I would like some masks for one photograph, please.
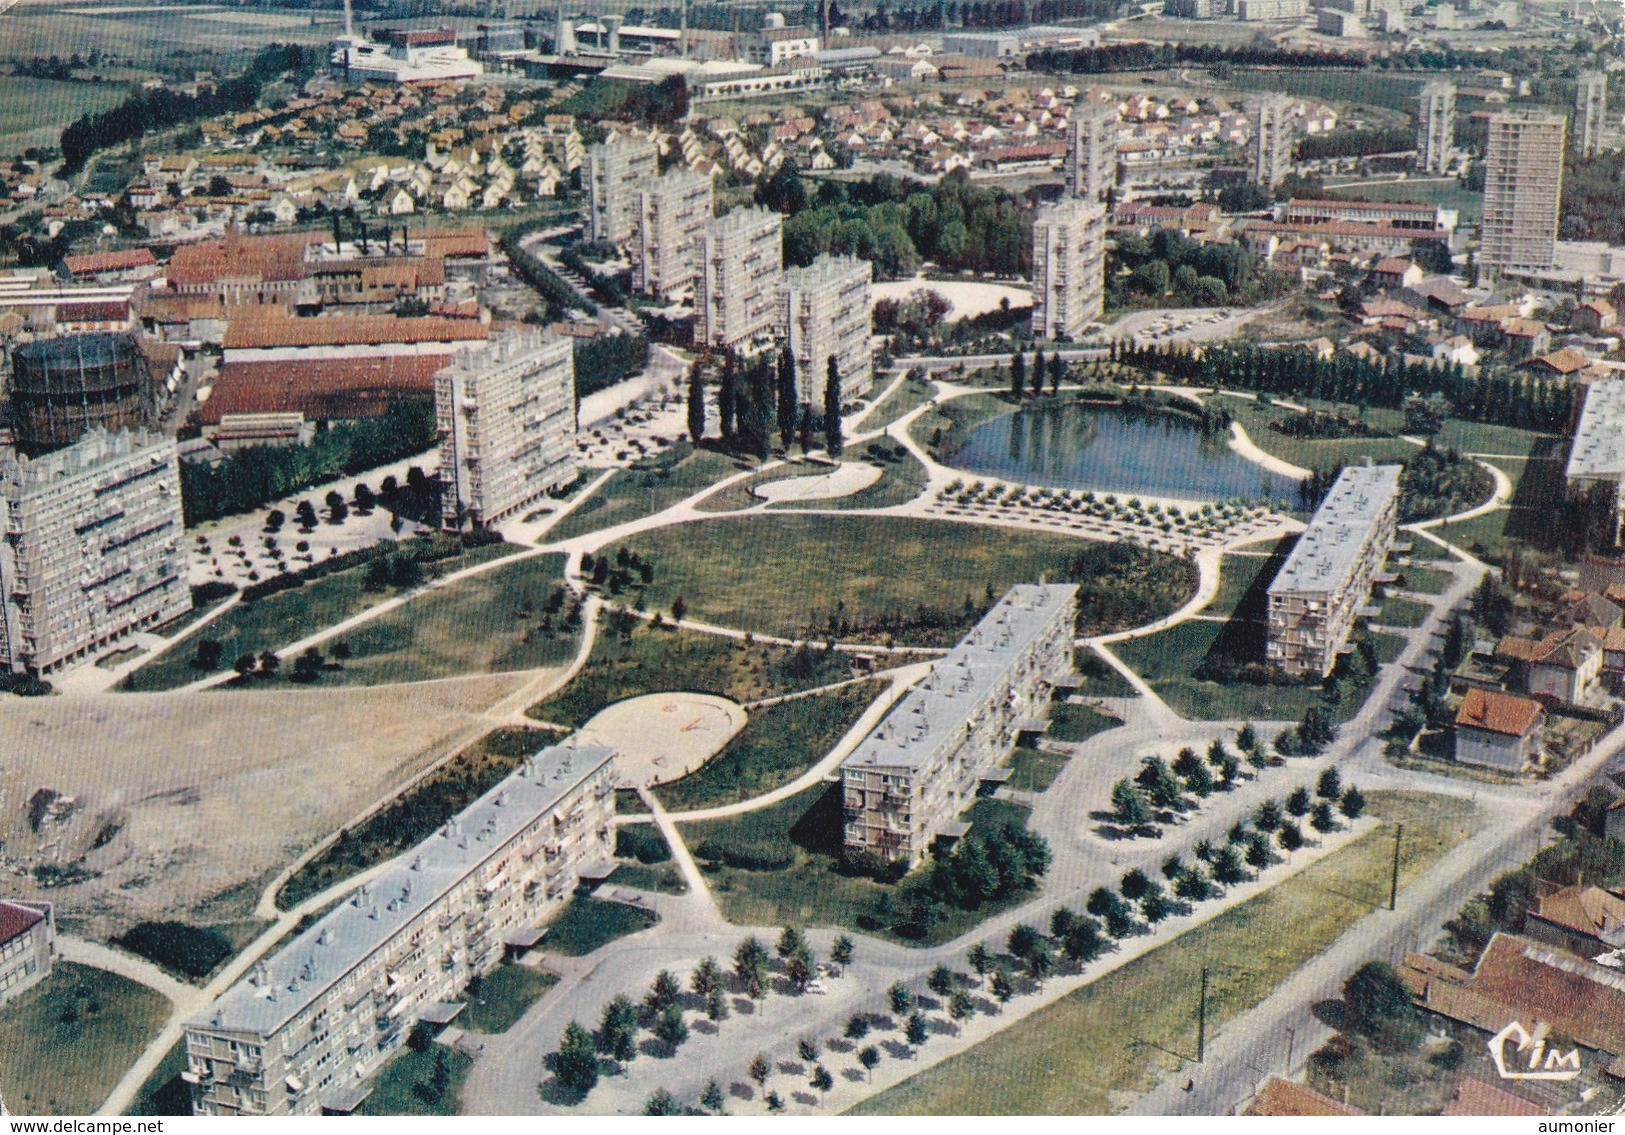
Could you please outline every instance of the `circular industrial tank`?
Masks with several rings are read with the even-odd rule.
[[[23,343],[12,351],[9,390],[17,449],[32,457],[73,444],[87,430],[97,425],[111,430],[146,427],[152,400],[150,371],[132,336],[112,333],[85,333]]]

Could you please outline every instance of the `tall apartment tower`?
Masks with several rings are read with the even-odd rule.
[[[590,147],[588,152],[589,234],[593,241],[627,242],[634,233],[639,192],[658,177],[658,152],[652,143],[612,133],[605,142]]]
[[[1074,197],[1040,209],[1035,217],[1033,231],[1033,285],[1035,304],[1032,327],[1036,337],[1047,340],[1074,340],[1081,337],[1087,325],[1100,317],[1103,309],[1106,241],[1106,208],[1101,202]]]
[[[1290,100],[1281,95],[1266,95],[1260,101],[1253,114],[1252,161],[1252,179],[1254,183],[1272,191],[1284,179],[1290,168],[1293,136]]]
[[[1607,113],[1607,74],[1600,71],[1586,71],[1580,75],[1577,83],[1574,115],[1575,145],[1583,157],[1593,156],[1602,148],[1603,134]]]
[[[1550,269],[1554,261],[1567,119],[1561,115],[1532,111],[1507,111],[1490,117],[1487,139],[1479,264],[1491,272]]]
[[[575,411],[572,342],[569,338],[546,339],[536,331],[515,331],[495,336],[479,346],[460,350],[451,364],[435,374],[435,397],[442,476],[449,480],[443,498],[443,524],[449,529],[492,526],[538,500],[549,490],[568,482],[575,473]]]
[[[635,237],[631,246],[633,288],[669,301],[693,287],[698,271],[695,247],[713,213],[713,180],[707,175],[680,170],[660,177],[638,190]]]
[[[735,209],[724,216],[709,220],[698,242],[700,265],[699,287],[696,298],[696,346],[734,349],[746,354],[755,353],[771,344],[779,288],[783,275],[782,215],[774,211],[758,207]]]
[[[1441,174],[1447,170],[1453,150],[1456,89],[1450,80],[1436,79],[1427,83],[1420,91],[1417,120],[1417,170]]]
[[[775,334],[790,350],[795,363],[798,400],[823,412],[829,359],[836,359],[843,398],[863,397],[872,386],[871,317],[871,263],[855,257],[820,255],[808,267],[786,269],[779,290]]]
[[[87,658],[130,633],[166,622],[190,610],[177,451],[174,439],[139,431],[108,432],[95,426],[71,446],[34,459],[0,453],[0,662],[14,672],[45,675]]]
[[[1080,101],[1074,109],[1071,120],[1066,172],[1068,191],[1072,196],[1094,200],[1104,200],[1108,190],[1116,181],[1118,111],[1113,103],[1102,104]]]

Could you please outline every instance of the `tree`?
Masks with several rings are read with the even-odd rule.
[[[994,959],[985,942],[978,941],[970,949],[967,956],[968,962],[979,977],[985,977],[993,965]]]
[[[800,407],[795,376],[795,360],[789,346],[785,345],[780,351],[777,370],[777,422],[783,449],[787,455],[795,435]]]
[[[689,1033],[681,1008],[676,1004],[669,1004],[659,1011],[654,1028],[655,1035],[671,1049],[675,1050],[688,1039]]]
[[[855,948],[853,940],[845,933],[837,936],[832,945],[831,954],[832,960],[841,965],[849,965],[853,959]]]
[[[783,1101],[776,1091],[766,1093],[765,1102],[769,1112],[776,1113],[782,1111],[784,1107]]]
[[[1237,746],[1246,752],[1251,752],[1259,748],[1259,744],[1256,732],[1252,724],[1248,722],[1243,724],[1238,730],[1236,738]]]
[[[866,1036],[869,1030],[869,1020],[867,1014],[859,1012],[852,1015],[845,1025],[844,1034],[847,1039],[859,1040]]]
[[[1086,906],[1089,913],[1103,919],[1108,933],[1114,938],[1120,939],[1130,936],[1134,931],[1134,923],[1131,911],[1120,895],[1101,886],[1092,892]]]
[[[815,425],[813,412],[810,404],[803,404],[799,411],[798,432],[798,442],[804,459],[813,447],[815,435]]]
[[[681,1108],[674,1096],[666,1088],[657,1088],[645,1104],[644,1115],[649,1116],[675,1116],[681,1114]]]
[[[280,665],[280,658],[274,651],[266,650],[259,654],[258,667],[261,674],[268,677],[273,676],[278,672]]]
[[[765,1082],[771,1072],[771,1065],[764,1053],[758,1053],[752,1059],[747,1068],[747,1072],[750,1078],[757,1083],[759,1087],[765,1086]]]
[[[1045,376],[1045,358],[1041,347],[1035,346],[1032,365],[1032,376],[1031,383],[1032,393],[1036,396],[1042,395]]]
[[[927,1026],[924,1017],[918,1011],[910,1014],[905,1027],[905,1038],[911,1046],[918,1048],[925,1043],[929,1035]]]
[[[1331,801],[1323,800],[1316,803],[1312,813],[1311,824],[1317,832],[1324,834],[1333,831],[1337,825]]]
[[[706,996],[706,1010],[708,1018],[715,1022],[719,1022],[728,1018],[729,1012],[727,996],[719,986],[711,990]]]
[[[1066,368],[1058,349],[1050,356],[1049,366],[1052,394],[1059,394],[1061,385],[1065,375]]]
[[[1295,818],[1301,818],[1309,812],[1312,805],[1308,789],[1303,786],[1298,786],[1287,796],[1286,807],[1288,813]]]
[[[1211,868],[1215,881],[1228,886],[1244,881],[1247,876],[1242,864],[1241,859],[1233,844],[1228,843],[1215,853]]]
[[[781,959],[786,959],[806,947],[805,937],[801,930],[791,925],[786,925],[782,930],[776,946],[776,952]]]
[[[811,949],[804,944],[786,959],[786,978],[797,993],[805,992],[814,975],[815,961]]]
[[[682,596],[678,595],[673,601],[671,607],[671,612],[674,622],[680,623],[686,615],[687,608],[686,603]]]
[[[858,1059],[865,1069],[868,1079],[872,1083],[872,1072],[882,1058],[877,1046],[869,1045],[862,1048],[858,1053]]]
[[[1009,1003],[1014,994],[1014,986],[1010,974],[1004,966],[1000,966],[994,971],[990,986],[992,992],[995,998],[1001,1005]]]
[[[1052,912],[1050,923],[1050,934],[1052,938],[1059,939],[1064,938],[1071,927],[1077,920],[1077,914],[1068,907],[1062,906]]]
[[[676,1004],[681,994],[681,986],[676,977],[669,971],[663,969],[657,974],[645,999],[645,1003],[652,1012],[659,1013]]]
[[[1196,754],[1194,750],[1187,747],[1181,750],[1174,763],[1172,769],[1184,782],[1185,789],[1199,798],[1204,798],[1212,794],[1214,787],[1212,775],[1207,766]]]
[[[725,1106],[725,1098],[718,1081],[713,1078],[708,1082],[700,1101],[702,1106],[713,1113],[722,1114]]]
[[[694,994],[707,998],[713,989],[720,988],[722,983],[722,973],[714,956],[705,956],[697,965],[691,975],[690,986]]]
[[[1181,785],[1162,758],[1153,756],[1145,759],[1135,782],[1145,791],[1154,808],[1182,812],[1186,811],[1186,803]]]
[[[1025,359],[1019,349],[1012,353],[1010,366],[1011,384],[1011,392],[1013,397],[1019,401],[1023,396],[1025,387]]]
[[[809,1082],[811,1086],[821,1093],[826,1093],[834,1087],[833,1075],[820,1063],[814,1070]]]
[[[1391,1023],[1407,1021],[1414,1013],[1414,1004],[1410,992],[1391,965],[1381,961],[1371,961],[1360,966],[1345,982],[1343,993],[1353,1031],[1369,1036],[1378,1033]]]
[[[1143,795],[1133,782],[1125,778],[1117,782],[1111,790],[1112,819],[1121,826],[1137,831],[1151,825],[1152,815]]]
[[[599,1029],[595,1039],[595,1047],[598,1052],[622,1063],[630,1062],[636,1055],[635,1035],[638,1027],[636,1010],[629,998],[623,994],[619,994],[604,1006]]]
[[[827,450],[831,459],[839,461],[844,451],[841,411],[842,399],[842,379],[836,358],[832,355],[828,357],[824,405],[824,419]]]
[[[735,438],[738,395],[738,377],[739,361],[735,352],[730,349],[725,352],[722,364],[718,396],[719,428],[725,445],[731,444]]]
[[[734,971],[736,976],[746,987],[748,995],[756,999],[765,992],[767,952],[759,940],[752,936],[741,943],[734,956]]]
[[[704,437],[706,420],[705,401],[705,391],[701,364],[697,361],[690,365],[688,373],[687,416],[688,430],[691,442],[697,443]]]
[[[1105,951],[1106,943],[1102,934],[1100,924],[1092,918],[1084,917],[1075,920],[1068,928],[1062,940],[1062,946],[1065,956],[1075,964],[1081,965],[1093,960]]]
[[[810,1062],[816,1061],[820,1053],[820,1047],[816,1039],[809,1037],[803,1037],[798,1042],[798,1055],[803,1061]]]
[[[206,638],[199,641],[193,662],[194,668],[206,671],[212,671],[218,667],[223,653],[223,646],[218,640]]]
[[[1255,815],[1253,823],[1258,830],[1264,832],[1272,832],[1278,828],[1282,820],[1280,804],[1272,799],[1261,804]]]
[[[969,996],[963,990],[955,990],[948,998],[948,1011],[951,1018],[956,1024],[956,1032],[959,1024],[974,1012],[974,1007]]]
[[[1012,955],[1019,958],[1027,958],[1039,943],[1041,937],[1035,928],[1025,923],[1019,923],[1008,933],[1007,948]]]
[[[1272,854],[1270,850],[1269,839],[1265,833],[1255,831],[1249,835],[1246,845],[1245,858],[1248,865],[1260,871],[1266,868],[1271,862]]]
[[[1137,901],[1145,895],[1153,883],[1140,868],[1134,868],[1124,874],[1120,882],[1120,888],[1124,897],[1132,901]]]
[[[1343,792],[1340,777],[1335,767],[1327,767],[1320,775],[1317,782],[1316,795],[1324,800],[1337,800]]]
[[[1301,829],[1295,821],[1284,821],[1277,834],[1277,840],[1282,848],[1290,854],[1303,846],[1304,841]]]
[[[1158,924],[1172,912],[1170,900],[1161,885],[1153,882],[1152,887],[1139,901],[1140,914],[1152,925]]]
[[[1364,796],[1356,787],[1351,785],[1343,794],[1340,805],[1340,809],[1344,816],[1351,821],[1356,820],[1363,811],[1366,803]]]
[[[585,1096],[596,1085],[599,1075],[598,1059],[592,1038],[578,1022],[571,1021],[564,1033],[560,1047],[550,1058],[551,1069],[559,1083],[577,1096]]]
[[[1036,985],[1040,985],[1054,970],[1054,958],[1048,943],[1040,940],[1028,956],[1026,969],[1027,975]]]
[[[955,985],[953,970],[945,964],[938,964],[932,970],[928,977],[927,986],[930,991],[945,998]]]
[[[256,656],[250,653],[241,655],[235,660],[233,667],[239,678],[245,680],[254,673],[257,666]]]
[[[888,989],[888,1002],[892,1012],[901,1017],[910,1011],[914,1002],[913,993],[899,980]]]

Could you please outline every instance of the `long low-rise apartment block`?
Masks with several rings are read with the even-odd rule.
[[[432,836],[408,851],[238,983],[186,1026],[187,1070],[196,1115],[305,1115],[352,1112],[369,1092],[365,1081],[408,1037],[416,1023],[445,1024],[462,1009],[457,999],[472,978],[495,968],[509,948],[531,948],[543,937],[546,922],[569,900],[585,867],[608,860],[613,848],[614,751],[572,739],[539,752]]]
[[[1388,556],[1396,529],[1398,490],[1402,465],[1364,465],[1344,469],[1268,588],[1267,660],[1293,677],[1329,675],[1360,611],[1368,599],[1373,578]]]
[[[1023,729],[1038,728],[1055,680],[1071,672],[1077,585],[1040,583],[1013,587],[954,648],[933,666],[930,676],[897,703],[882,723],[841,763],[844,798],[845,846],[849,852],[874,854],[889,861],[917,864],[937,837],[963,835],[959,814],[972,803],[984,774],[1002,762]]]
[[[1616,496],[1616,533],[1621,513],[1620,488],[1625,479],[1625,378],[1600,378],[1585,386],[1583,406],[1576,425],[1566,470],[1567,487],[1571,493],[1582,494],[1599,485],[1607,486]]]

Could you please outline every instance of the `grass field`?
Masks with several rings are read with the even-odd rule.
[[[1074,651],[1074,666],[1082,680],[1077,692],[1080,696],[1097,697],[1138,697],[1138,691],[1113,667],[1100,658],[1091,648],[1079,648]]]
[[[847,458],[877,465],[882,469],[882,476],[875,483],[847,496],[797,504],[783,504],[771,506],[774,511],[791,511],[797,508],[812,509],[832,509],[844,511],[886,508],[904,504],[918,497],[925,487],[928,478],[925,469],[901,443],[887,438],[877,438],[846,450]]]
[[[1433,608],[1428,604],[1404,598],[1386,598],[1374,601],[1381,609],[1381,613],[1374,621],[1383,625],[1405,628],[1420,627]]]
[[[1382,437],[1339,439],[1302,439],[1284,434],[1270,428],[1269,423],[1286,419],[1297,413],[1274,405],[1261,408],[1252,400],[1221,396],[1216,402],[1227,410],[1260,449],[1280,459],[1304,468],[1319,469],[1363,462],[1368,456],[1375,462],[1401,462],[1415,455],[1418,447],[1397,438]]]
[[[794,462],[763,471],[706,496],[694,506],[700,511],[719,513],[730,512],[763,505],[763,499],[754,495],[750,491],[757,486],[777,481],[804,477],[829,475],[833,467],[821,461],[811,463]]]
[[[295,873],[279,891],[275,900],[284,909],[290,909],[305,899],[361,871],[409,849],[516,769],[523,759],[556,738],[551,731],[510,727],[494,730],[453,758],[401,796],[342,834],[328,848]]]
[[[984,594],[999,595],[1016,582],[1035,581],[1043,571],[1058,579],[1080,549],[1076,541],[1059,536],[929,520],[777,514],[771,517],[717,519],[641,534],[628,542],[629,548],[655,565],[656,577],[648,592],[652,605],[667,608],[680,595],[695,616],[717,624],[789,637],[822,636],[838,621],[842,639],[874,641],[899,637],[922,646],[950,645],[980,616]]]
[[[372,1077],[371,1093],[355,1111],[356,1115],[381,1116],[451,1116],[459,1113],[461,1090],[474,1060],[467,1055],[438,1044],[433,1044],[421,1052],[406,1046]],[[434,1083],[436,1063],[445,1061],[446,1086],[438,1091]]]
[[[1061,701],[1056,701],[1051,708],[1050,727],[1046,736],[1053,740],[1071,744],[1082,743],[1097,734],[1121,725],[1121,721],[1085,705]]]
[[[1327,69],[1294,70],[1237,68],[1223,81],[1225,85],[1244,91],[1276,91],[1349,104],[1365,105],[1406,112],[1413,110],[1423,77],[1417,75],[1370,70],[1350,71]]]
[[[646,693],[679,690],[709,693],[744,702],[829,684],[852,677],[847,655],[818,649],[798,653],[790,647],[753,644],[700,632],[653,628],[640,622],[626,639],[606,633],[598,635],[586,665],[561,691],[526,711],[533,718],[575,728],[609,704]]]
[[[968,435],[985,422],[1014,411],[1017,406],[1004,395],[991,393],[970,395],[938,404],[910,423],[909,430],[914,440],[938,460],[953,453]],[[1003,379],[993,385],[1004,385],[1009,380]],[[992,375],[992,371],[981,371],[982,375]]]
[[[547,925],[547,934],[539,947],[544,953],[575,957],[587,955],[618,938],[639,932],[653,925],[658,920],[655,914],[620,903],[577,895]]]
[[[608,885],[673,894],[685,894],[689,890],[679,870],[669,864],[651,865],[633,861],[622,861],[605,881]]]
[[[1404,181],[1351,184],[1340,184],[1326,191],[1328,198],[1373,201],[1391,201],[1432,205],[1458,211],[1460,223],[1473,224],[1479,220],[1482,206],[1482,193],[1467,190],[1456,180],[1419,179],[1412,177]]]
[[[504,964],[470,982],[462,997],[467,1007],[455,1022],[460,1027],[486,1034],[504,1033],[526,1013],[532,1004],[559,982],[556,975],[527,965]]]
[[[240,655],[277,649],[316,633],[399,594],[392,587],[370,592],[365,586],[367,566],[358,566],[252,602],[242,602],[206,626],[198,628],[128,676],[118,688],[133,692],[151,692],[178,688],[209,675],[193,666],[198,643],[206,638],[222,643],[222,669]],[[484,646],[456,642],[455,628],[448,630],[443,617],[429,620],[440,628],[433,634],[438,657],[425,657],[425,667],[450,665],[453,658],[479,655]],[[431,565],[441,576],[517,552],[517,545],[498,544],[471,549]],[[405,631],[393,638],[383,634],[374,639],[383,655],[378,661],[376,673],[411,673],[412,660],[402,655]],[[437,597],[427,610],[442,610],[461,601]],[[428,596],[413,600],[414,605]]]
[[[1415,565],[1402,568],[1404,590],[1433,595],[1441,594],[1456,578],[1448,571]]]
[[[712,449],[697,449],[683,443],[617,472],[547,533],[550,540],[564,540],[661,512],[700,490],[750,466]]]
[[[671,811],[684,811],[733,803],[773,790],[795,779],[826,755],[887,686],[884,680],[859,684],[768,706],[750,713],[746,726],[724,749],[693,774],[653,789],[664,807]]]
[[[1393,845],[1393,822],[1406,825],[1399,868],[1402,886],[1416,879],[1468,835],[1476,823],[1473,804],[1458,798],[1373,792],[1369,812],[1383,821],[1381,826],[1281,884],[1029,1016],[996,1035],[854,1108],[855,1113],[872,1115],[1027,1114],[1103,1115],[1121,1108],[1125,1093],[1148,1088],[1159,1072],[1175,1066],[1169,1052],[1195,1056],[1195,997],[1202,967],[1209,967],[1209,1036],[1271,993],[1279,983],[1326,948],[1358,919],[1385,902]]]
[[[1271,553],[1267,555],[1225,555],[1221,560],[1219,587],[1214,597],[1201,613],[1205,615],[1230,615],[1255,585],[1266,586],[1296,541],[1295,537],[1289,535],[1270,545],[1260,545],[1254,550]]]
[[[81,116],[107,109],[126,98],[129,90],[120,83],[63,82],[32,77],[0,75],[0,154],[9,155],[19,153],[33,146],[55,146],[62,129]]]
[[[934,387],[932,383],[910,375],[883,401],[874,406],[855,426],[856,430],[863,432],[884,428],[931,399],[934,394]],[[888,376],[876,375],[876,393],[891,382]]]
[[[1025,746],[1018,746],[1013,752],[1008,763],[1011,774],[1008,784],[1010,788],[1022,791],[1043,792],[1049,787],[1071,759],[1071,754],[1045,751]]]
[[[183,1037],[167,1052],[157,1068],[140,1087],[134,1103],[125,1114],[133,1116],[160,1116],[171,1115],[188,1116],[192,1114],[190,1088],[180,1077],[187,1066],[185,1041]]]
[[[0,1079],[9,1111],[18,1115],[92,1115],[165,1021],[171,1008],[166,998],[121,976],[69,962],[58,961],[47,979],[8,1002],[0,1016]]]

